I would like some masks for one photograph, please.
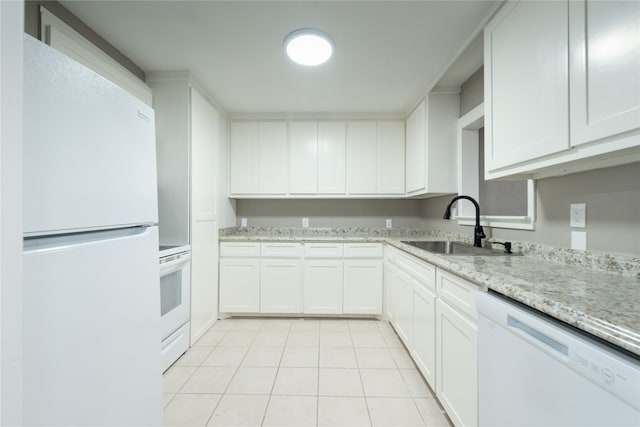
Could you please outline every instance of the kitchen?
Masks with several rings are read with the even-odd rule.
[[[464,77],[451,80],[447,86],[461,86],[459,115],[453,118],[456,126],[458,117],[471,112],[483,99],[482,92],[486,85],[482,78],[482,72],[476,73],[482,62],[482,42],[477,46],[472,45],[476,36],[499,4],[486,4],[474,21],[467,22],[466,32],[457,41],[457,48],[447,53],[441,59],[441,70],[432,70],[429,78],[422,76],[421,89],[414,89],[409,105],[399,106],[394,114],[374,111],[365,115],[350,114],[351,111],[364,111],[359,109],[348,109],[342,114],[338,114],[339,110],[323,110],[321,106],[310,112],[301,111],[297,115],[292,103],[280,110],[271,111],[269,105],[265,104],[253,110],[247,110],[243,113],[226,112],[217,105],[212,105],[219,115],[217,128],[210,131],[218,134],[220,150],[217,154],[218,173],[215,174],[215,216],[205,215],[198,218],[192,217],[193,226],[211,226],[215,222],[216,231],[243,225],[243,218],[249,227],[264,227],[254,231],[259,234],[269,232],[269,227],[278,227],[284,229],[283,233],[292,233],[291,229],[303,229],[306,218],[310,230],[317,228],[360,229],[375,229],[383,238],[387,220],[391,220],[391,229],[417,229],[453,233],[460,236],[455,239],[468,241],[472,231],[468,225],[458,225],[458,221],[448,221],[441,219],[447,204],[458,188],[454,185],[454,189],[424,191],[423,196],[428,193],[442,194],[436,197],[408,199],[402,194],[389,195],[387,190],[381,195],[346,194],[331,197],[309,194],[309,190],[297,190],[307,194],[288,194],[271,195],[260,194],[259,188],[251,190],[241,189],[235,192],[234,197],[230,200],[227,180],[229,175],[233,185],[233,170],[228,172],[227,158],[231,155],[231,167],[233,168],[234,154],[224,142],[230,139],[234,130],[230,122],[255,123],[266,119],[272,121],[336,121],[351,122],[367,119],[381,122],[403,120],[411,113],[421,97],[418,93],[432,92],[430,85],[434,85],[442,78],[449,78],[444,69],[456,66],[456,52],[463,54],[468,47],[470,52],[480,52],[480,62],[476,59],[470,61],[472,65],[462,66]],[[523,225],[516,229],[512,228],[486,227],[485,230],[490,239],[500,241],[527,242],[517,250],[524,250],[525,245],[532,253],[538,244],[549,250],[544,256],[551,258],[551,252],[560,252],[568,261],[579,265],[583,262],[580,253],[560,250],[572,247],[572,233],[577,245],[586,238],[585,230],[589,230],[586,242],[588,254],[603,263],[610,259],[626,261],[629,272],[636,268],[640,251],[639,208],[638,173],[637,152],[636,148],[635,153],[625,153],[635,160],[631,163],[614,166],[616,160],[608,159],[610,167],[599,169],[592,165],[586,166],[572,159],[573,163],[566,163],[568,170],[563,173],[555,172],[553,166],[540,169],[536,176],[534,197],[535,203],[534,215],[526,214],[520,216],[534,218],[535,229],[528,229]],[[120,21],[103,10],[92,15],[92,6],[63,2],[63,5],[80,17],[97,32],[100,21],[104,21],[103,26],[109,27],[108,23]],[[192,323],[192,336],[196,333],[195,340],[204,335],[212,317],[217,317],[217,290],[207,306],[198,308],[204,317],[197,325]],[[569,225],[570,205],[585,203],[588,210],[588,217],[585,228]],[[192,88],[208,97],[214,96],[187,80],[192,77],[184,74],[177,77],[183,80],[183,94]],[[162,84],[162,76],[147,75],[151,88]],[[5,308],[5,286],[7,282],[3,273],[3,328],[7,325],[4,315],[10,315]],[[435,111],[431,102],[438,99],[434,96],[424,100],[425,111]],[[505,170],[504,165],[496,164],[494,168],[497,176]],[[5,211],[5,179],[3,175],[3,219]],[[168,69],[172,71],[188,68],[182,63]],[[218,259],[218,244],[216,237],[213,259]],[[530,127],[520,119],[519,126],[535,133]],[[2,381],[8,380],[5,374],[5,356],[3,359]],[[462,201],[456,207],[460,210],[467,209],[466,202]],[[5,169],[4,142],[5,138],[3,134],[3,174]],[[635,139],[637,148],[637,120],[635,120],[636,132],[631,135]],[[484,58],[484,74],[486,79],[487,72],[487,59]],[[215,276],[223,273],[216,270],[206,272]],[[453,167],[456,168],[457,159],[453,156],[447,160],[453,161]],[[34,17],[32,11],[27,20],[33,25]],[[281,49],[282,38],[278,38],[276,49]],[[547,113],[553,118],[557,112],[551,109]],[[511,170],[514,175],[522,172],[516,167]],[[193,265],[197,264],[195,248],[193,254]],[[239,234],[250,233],[251,229],[244,230],[240,229]],[[4,417],[8,410],[3,403],[2,413]],[[3,329],[3,356],[5,349],[5,333]],[[421,126],[432,126],[429,117],[425,117],[428,123]],[[118,45],[118,49],[126,50],[126,44]],[[3,81],[3,107],[5,100],[4,91],[6,86]],[[5,241],[5,225],[3,224],[3,245]],[[3,272],[5,264],[5,252],[3,247]],[[428,258],[437,267],[439,261]],[[112,36],[107,37],[105,32],[104,37],[115,43]],[[484,101],[486,106],[488,94],[485,90]],[[160,110],[158,110],[156,120],[159,125]],[[490,207],[481,201],[482,208],[486,209]],[[276,114],[280,111],[287,111],[291,114]],[[34,5],[30,4],[26,10],[33,10]],[[326,111],[326,114],[315,114],[316,111]],[[246,90],[248,96],[252,95],[253,90]],[[407,123],[407,142],[409,138],[409,127]],[[158,139],[163,131],[158,127]],[[542,120],[537,118],[538,123],[545,123],[546,119]],[[393,87],[393,91],[407,89]],[[3,133],[5,128],[5,117],[3,116]],[[3,32],[6,27],[3,14]],[[83,7],[87,8],[84,17],[82,11]],[[162,234],[162,217],[159,226]],[[610,254],[599,257],[593,254]],[[3,44],[3,67],[5,66]],[[28,33],[35,35],[32,28]],[[340,51],[338,42],[335,50]],[[170,44],[170,39],[162,42]],[[578,168],[571,170],[572,164]],[[637,310],[634,316],[637,323]],[[449,165],[444,163],[443,170]],[[248,171],[242,170],[241,176]],[[416,251],[408,253],[417,255]],[[463,216],[474,216],[470,213]],[[156,92],[152,95],[156,100]],[[7,109],[3,108],[3,115]],[[521,262],[514,259],[514,263]],[[546,126],[537,126],[542,129]],[[295,97],[291,102],[296,102]]]

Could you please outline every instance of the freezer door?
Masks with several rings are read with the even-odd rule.
[[[24,235],[53,234],[69,231],[110,228],[135,224],[157,224],[157,190],[154,110],[119,87],[59,52],[25,34],[24,53],[24,130],[23,181]]]
[[[136,227],[131,229],[25,240],[23,300],[23,357],[24,425],[81,426],[129,426],[136,425],[155,426],[162,425],[162,390],[160,345],[159,340],[160,314],[157,227]]]

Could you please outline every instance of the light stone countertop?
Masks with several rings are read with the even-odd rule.
[[[404,244],[401,240],[453,240],[470,242],[470,236],[415,229],[394,230],[378,229],[340,229],[235,228],[221,230],[220,241],[287,241],[384,242],[476,284],[484,290],[490,289],[624,349],[640,357],[640,259],[588,252],[582,252],[514,242],[514,252],[522,252],[526,256],[463,256],[439,255]]]

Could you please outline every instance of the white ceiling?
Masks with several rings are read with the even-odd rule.
[[[146,71],[191,71],[192,75],[217,103],[231,114],[256,113],[407,113],[435,84],[458,85],[482,64],[481,43],[472,42],[499,2],[493,1],[186,1],[74,1],[60,2],[69,10]],[[307,27],[318,29],[330,34],[335,44],[335,54],[327,64],[312,68],[297,65],[287,60],[282,47],[283,38],[293,30]],[[440,79],[459,53],[471,44],[470,52]]]

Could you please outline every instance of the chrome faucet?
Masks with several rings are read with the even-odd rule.
[[[443,218],[449,220],[451,216],[451,207],[453,203],[460,199],[464,199],[468,200],[472,202],[475,208],[475,217],[474,240],[473,247],[482,247],[481,239],[485,238],[486,236],[480,223],[480,208],[478,203],[472,197],[464,195],[460,195],[453,198],[449,203],[446,208]]]

